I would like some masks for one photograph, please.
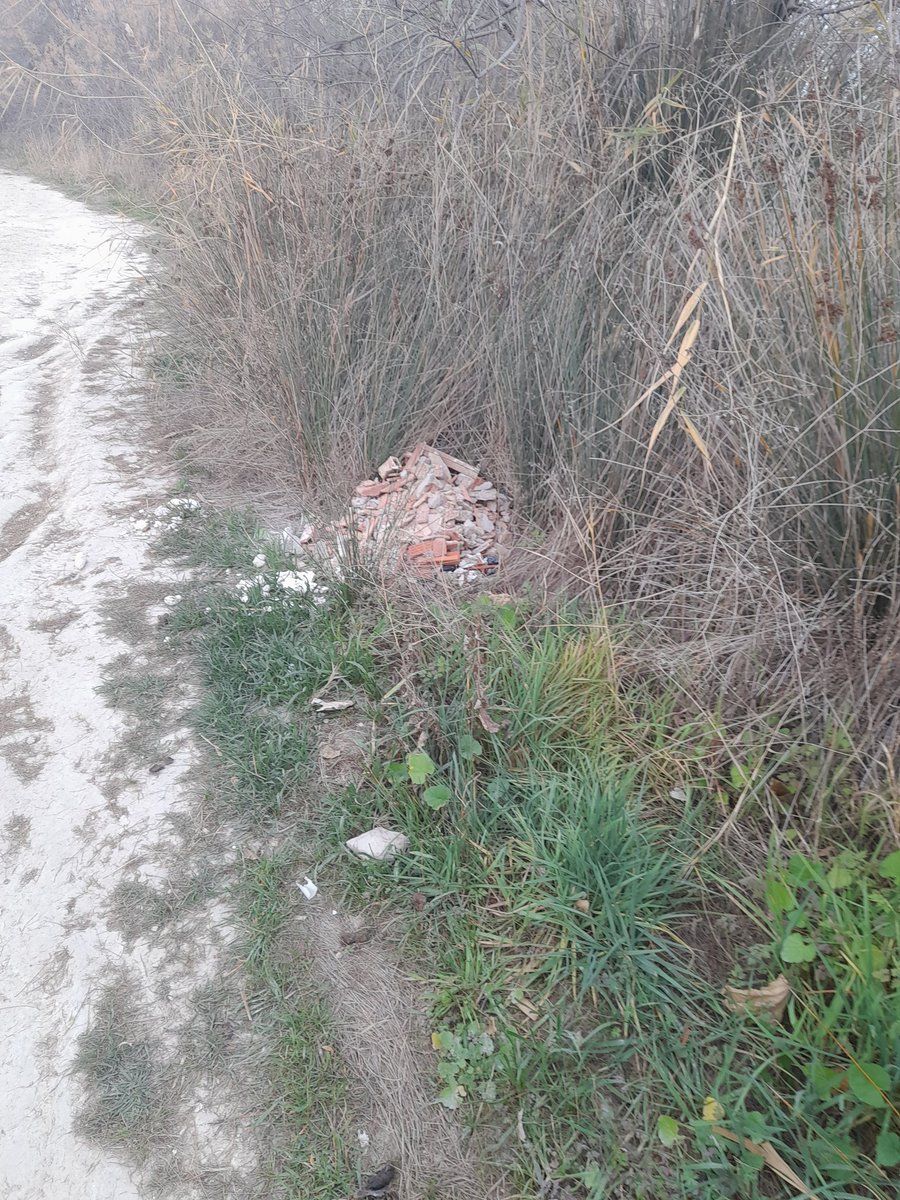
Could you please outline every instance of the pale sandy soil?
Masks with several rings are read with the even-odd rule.
[[[104,791],[104,758],[122,733],[122,719],[96,693],[105,666],[129,648],[106,631],[103,606],[138,581],[152,582],[158,575],[127,516],[166,490],[142,454],[140,431],[123,415],[131,385],[134,304],[145,288],[123,220],[98,214],[32,181],[0,173],[0,1096],[0,1195],[7,1200],[125,1200],[139,1194],[124,1167],[73,1133],[80,1083],[68,1073],[79,1033],[86,1029],[100,976],[112,962],[129,960],[141,977],[153,964],[138,952],[128,955],[120,937],[101,917],[107,897],[126,863],[152,841],[178,786],[178,770],[150,776],[111,799]]]

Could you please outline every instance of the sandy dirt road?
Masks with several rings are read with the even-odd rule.
[[[79,1085],[69,1072],[78,1036],[88,1024],[101,973],[127,951],[103,919],[104,903],[124,864],[151,840],[177,786],[177,774],[150,776],[112,798],[104,783],[104,758],[121,733],[121,718],[96,694],[107,664],[130,649],[107,631],[103,607],[137,580],[154,581],[146,545],[133,531],[128,515],[165,492],[141,448],[139,426],[128,418],[129,401],[138,412],[132,368],[134,304],[143,286],[124,221],[94,212],[30,180],[0,172],[0,1097],[0,1196],[7,1200],[128,1200],[139,1193],[124,1167],[73,1133]]]

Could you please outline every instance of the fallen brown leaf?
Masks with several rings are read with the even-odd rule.
[[[511,1002],[529,1021],[537,1021],[539,1014],[537,1008],[528,1000],[523,997],[522,999],[515,998],[511,998]]]
[[[781,1020],[791,992],[790,984],[784,975],[780,975],[765,987],[757,989],[740,989],[729,986],[724,987],[726,1006],[734,1012],[747,1012],[768,1014],[776,1022]]]
[[[818,1200],[816,1194],[811,1191],[769,1142],[757,1143],[748,1138],[739,1136],[719,1126],[713,1126],[712,1132],[717,1135],[742,1146],[751,1153],[763,1158],[767,1166],[798,1192],[812,1200]]]
[[[491,718],[483,701],[477,709],[477,716],[480,723],[485,730],[490,733],[496,733],[500,732],[501,726]]]

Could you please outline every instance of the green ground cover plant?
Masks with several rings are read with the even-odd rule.
[[[747,785],[705,742],[677,726],[678,690],[662,695],[628,667],[624,629],[585,610],[548,611],[532,603],[475,599],[429,608],[413,646],[408,608],[423,598],[372,603],[372,579],[330,581],[326,602],[292,592],[275,605],[261,587],[246,602],[232,583],[205,586],[176,610],[168,628],[194,643],[210,694],[230,697],[228,707],[201,702],[196,719],[224,759],[222,775],[283,756],[291,771],[262,766],[258,795],[241,775],[240,795],[254,797],[253,822],[284,821],[318,843],[321,871],[359,905],[381,897],[401,913],[405,950],[427,984],[434,1053],[434,1101],[498,1140],[517,1194],[534,1195],[550,1184],[581,1195],[769,1196],[787,1187],[780,1165],[818,1196],[890,1195],[897,1134],[897,866],[893,850],[843,851],[812,847],[799,821],[758,852],[734,836],[698,857],[710,825]],[[336,677],[373,723],[373,753],[359,782],[309,801],[310,766],[318,739],[308,700]],[[292,995],[290,968],[272,958],[294,874],[289,840],[286,858],[249,862],[242,887],[247,969],[275,997]],[[386,864],[347,862],[340,843],[376,818],[410,836],[410,852]],[[723,986],[762,987],[783,973],[791,994],[781,1018],[729,1010]],[[806,761],[804,745],[782,750],[780,764]],[[313,1148],[329,1162],[346,1161],[324,1139]],[[764,809],[749,814],[748,827],[764,837]],[[744,762],[768,752],[744,738]],[[303,730],[299,742],[284,742],[285,727]],[[308,1080],[309,1057],[291,1066]],[[692,799],[671,803],[678,783]],[[288,1006],[286,1023],[308,1018]]]

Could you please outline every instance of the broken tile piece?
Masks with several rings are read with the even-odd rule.
[[[383,481],[393,476],[400,474],[401,468],[401,463],[396,457],[391,456],[379,467],[377,473]]]
[[[396,545],[400,555],[422,578],[459,567],[462,552],[463,579],[485,571],[494,573],[500,560],[497,551],[500,545],[508,542],[509,499],[471,465],[421,442],[404,459],[392,456],[379,465],[376,478],[360,482],[351,500],[358,542]]]

